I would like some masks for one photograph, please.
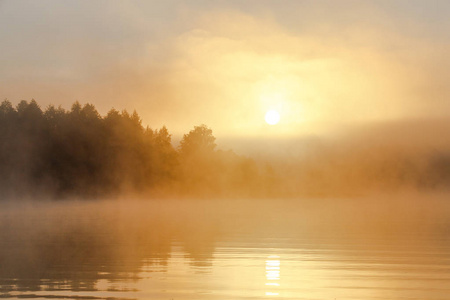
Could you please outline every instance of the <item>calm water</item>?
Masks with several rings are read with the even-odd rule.
[[[85,202],[32,205],[3,205],[0,216],[0,297],[8,298],[115,299],[383,299],[450,299],[450,210],[444,201],[425,199],[366,199],[356,202],[334,200],[282,202],[278,201],[230,201],[219,204],[209,201],[132,202],[96,203]]]

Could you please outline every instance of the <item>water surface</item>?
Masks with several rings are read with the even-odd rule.
[[[353,201],[340,200],[238,201],[141,201],[67,202],[36,204],[4,204],[0,214],[0,296],[5,298],[136,299],[377,299],[450,299],[450,210],[445,201],[433,199],[380,199],[376,198]]]

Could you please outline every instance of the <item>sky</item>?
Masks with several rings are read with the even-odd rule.
[[[212,128],[216,137],[294,137],[325,134],[370,123],[396,122],[400,120],[450,118],[450,17],[450,0],[311,1],[282,0],[212,1],[199,0],[183,1],[108,1],[0,0],[0,99],[8,99],[15,104],[22,100],[36,99],[43,109],[52,103],[68,109],[74,101],[94,104],[103,116],[111,108],[138,112],[146,125],[156,129],[164,125],[175,135],[186,133],[196,125],[205,124]],[[272,109],[279,112],[281,119],[277,125],[268,125],[264,120],[265,112]]]

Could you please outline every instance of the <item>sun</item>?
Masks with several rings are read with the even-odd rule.
[[[280,116],[278,112],[274,110],[270,110],[266,112],[265,116],[265,120],[269,125],[273,125],[277,124],[280,120]]]

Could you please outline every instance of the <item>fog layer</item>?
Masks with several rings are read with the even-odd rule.
[[[101,117],[93,105],[75,103],[70,111],[50,106],[43,112],[35,100],[29,102],[21,101],[15,109],[9,101],[4,101],[0,106],[0,134],[1,138],[0,159],[1,164],[0,185],[3,198],[48,196],[52,198],[90,197],[97,198],[134,194],[148,198],[167,197],[189,197],[226,198],[242,197],[269,198],[276,197],[294,198],[304,196],[314,197],[333,196],[356,196],[371,193],[401,191],[446,192],[450,186],[450,144],[446,138],[447,120],[418,120],[409,122],[385,123],[346,132],[334,137],[284,141],[267,139],[245,144],[236,142],[238,155],[233,150],[220,145],[210,128],[205,125],[196,126],[183,136],[178,145],[173,145],[168,128],[154,129],[144,128],[137,112],[130,114],[125,111],[110,110],[107,115]]]

